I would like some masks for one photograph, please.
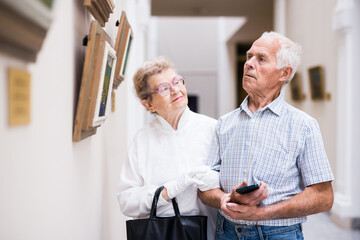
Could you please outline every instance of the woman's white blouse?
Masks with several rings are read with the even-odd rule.
[[[137,218],[144,218],[149,216],[153,197],[155,190],[166,183],[175,179],[184,173],[194,168],[205,164],[209,151],[210,145],[215,133],[216,120],[200,114],[195,113],[186,108],[178,124],[178,130],[174,130],[166,120],[159,116],[154,119],[137,132],[128,150],[128,157],[123,164],[121,171],[120,182],[117,195],[121,211],[127,216]],[[210,225],[215,224],[216,210],[202,204],[201,200],[197,196],[197,190],[193,187],[188,187],[183,193],[176,197],[181,215],[208,215]],[[171,202],[166,202],[162,197],[158,203],[157,216],[173,216],[174,212]],[[212,187],[215,188],[220,186],[218,185]]]

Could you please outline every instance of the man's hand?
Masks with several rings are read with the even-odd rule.
[[[229,196],[230,196],[230,200],[231,202],[241,204],[253,206],[257,205],[262,201],[267,198],[268,194],[268,189],[267,184],[261,181],[259,185],[260,185],[260,188],[252,192],[244,194],[240,194],[236,192],[236,189],[248,186],[248,184],[246,180],[245,180],[238,186],[233,188],[233,189]]]
[[[259,207],[255,205],[246,205],[234,203],[230,202],[230,195],[232,194],[225,194],[221,200],[221,210],[227,215],[233,218],[233,219],[252,220],[258,220],[261,207]]]
[[[235,219],[250,220],[257,220],[255,221],[273,219],[292,218],[305,216],[330,210],[333,203],[333,192],[330,180],[329,182],[324,182],[308,186],[301,192],[286,200],[270,205],[265,206],[247,205],[235,203],[231,202],[231,195],[234,193],[226,194],[221,198],[221,204],[220,208],[224,211],[225,214]],[[259,189],[255,191],[261,190]]]

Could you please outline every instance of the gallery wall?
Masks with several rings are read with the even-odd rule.
[[[299,43],[302,47],[303,52],[301,62],[298,71],[300,80],[303,88],[303,92],[306,96],[303,101],[293,101],[290,92],[290,86],[287,86],[287,99],[291,104],[312,116],[318,121],[324,141],[326,151],[332,168],[335,173],[336,169],[336,134],[337,98],[337,39],[335,31],[332,28],[332,19],[337,0],[324,1],[318,0],[312,0],[300,1],[292,0],[286,2],[286,30],[285,34],[290,38]],[[325,92],[330,94],[330,99],[316,100],[311,100],[311,95],[308,69],[316,66],[320,66],[324,69]]]
[[[89,21],[93,18],[82,5],[83,1],[55,1],[53,8],[53,19],[35,63],[28,63],[10,56],[0,53],[0,194],[1,198],[0,215],[0,239],[22,240],[27,239],[89,240],[107,239],[105,240],[125,239],[125,218],[120,212],[116,197],[116,193],[121,164],[126,155],[127,146],[137,128],[142,125],[145,118],[132,89],[131,77],[127,77],[116,90],[115,109],[102,126],[98,128],[96,134],[79,142],[72,142],[74,115],[76,111],[78,93],[85,48],[82,44],[82,40],[89,30]],[[113,0],[116,7],[104,29],[112,39],[114,44],[117,29],[114,22],[119,19],[122,10],[126,11],[136,37],[129,61],[127,76],[131,76],[146,56],[145,45],[146,22],[140,19],[146,17],[137,15],[136,9],[140,3],[146,13],[147,1],[139,1]],[[31,120],[29,124],[10,127],[8,123],[8,67],[14,67],[26,70],[31,74],[30,97]]]

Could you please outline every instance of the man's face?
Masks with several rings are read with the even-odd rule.
[[[243,83],[243,87],[247,93],[251,94],[255,94],[263,96],[267,96],[266,94],[274,91],[274,89],[281,89],[282,83],[280,80],[282,70],[276,68],[277,62],[276,56],[276,52],[280,49],[280,45],[277,40],[268,38],[260,38],[255,41],[247,53],[247,60],[244,66]]]

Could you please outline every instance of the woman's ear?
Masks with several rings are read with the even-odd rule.
[[[153,106],[151,104],[147,99],[143,99],[142,101],[141,99],[141,103],[145,108],[151,112],[156,112],[156,108]]]
[[[284,82],[285,81],[291,76],[293,69],[291,66],[287,66],[283,68],[281,78],[280,80]]]

